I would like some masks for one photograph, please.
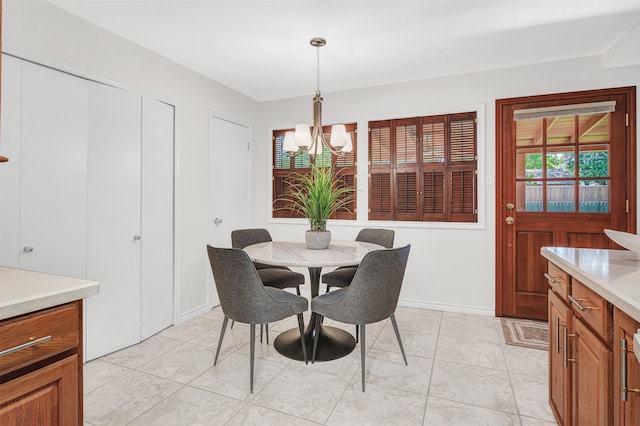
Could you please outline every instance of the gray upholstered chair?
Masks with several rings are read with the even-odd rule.
[[[214,361],[216,366],[229,318],[240,323],[250,323],[250,390],[253,394],[253,385],[255,350],[255,325],[278,321],[297,314],[304,359],[307,363],[306,345],[304,339],[304,326],[303,313],[309,308],[307,299],[283,290],[264,286],[259,277],[253,263],[245,252],[239,249],[217,248],[208,245],[207,249],[212,271],[224,318]]]
[[[303,274],[295,272],[284,266],[278,266],[270,265],[254,262],[255,267],[262,282],[265,286],[273,287],[281,289],[290,288],[296,288],[296,295],[300,295],[300,285],[305,284],[305,278]],[[259,228],[233,230],[231,233],[232,248],[243,249],[250,245],[259,243],[272,241],[271,236],[267,229]],[[266,336],[267,345],[269,342],[269,335],[268,324],[265,324]],[[261,323],[260,330],[260,340],[262,343],[263,328]],[[231,327],[234,326],[232,321]]]
[[[392,230],[383,229],[363,228],[358,234],[355,239],[356,241],[374,243],[382,246],[386,248],[393,248],[395,232]],[[348,286],[353,278],[357,269],[357,265],[349,266],[340,267],[331,272],[322,275],[322,282],[327,285],[327,292],[329,292],[331,287],[336,287],[343,288]]]
[[[410,249],[410,245],[399,248],[372,251],[366,254],[357,270],[351,283],[348,287],[333,291],[313,298],[311,302],[311,310],[318,314],[316,320],[320,322],[325,317],[344,323],[359,325],[360,331],[362,390],[365,391],[365,360],[366,344],[365,335],[366,325],[390,318],[406,365],[408,365],[394,313],[397,305]],[[317,345],[317,334],[316,334],[313,347],[312,361],[314,363]]]

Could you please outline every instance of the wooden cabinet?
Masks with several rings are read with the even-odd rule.
[[[576,279],[560,271],[551,263],[547,275],[550,285],[548,294],[549,312],[549,402],[556,419],[560,425],[609,425],[613,423],[612,401],[612,331],[613,317],[611,304]]]
[[[4,320],[0,324],[0,352],[16,348],[0,356],[0,425],[76,425],[81,424],[83,416],[82,357],[82,301],[77,301],[56,307]],[[32,345],[27,344],[35,341],[39,343]]]
[[[614,399],[614,416],[615,424],[627,426],[640,425],[640,365],[635,358],[633,351],[640,351],[640,348],[634,347],[633,336],[640,328],[640,323],[634,320],[616,307],[614,313],[613,361],[614,367],[613,379],[614,383],[613,395]]]

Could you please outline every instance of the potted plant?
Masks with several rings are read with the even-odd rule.
[[[333,167],[322,167],[312,164],[310,174],[302,174],[293,171],[287,178],[287,182],[290,186],[290,191],[286,194],[284,199],[290,203],[287,208],[304,216],[308,219],[311,228],[305,234],[305,240],[309,249],[327,249],[332,235],[326,228],[328,218],[341,208],[346,208],[353,199],[352,189],[338,176]]]

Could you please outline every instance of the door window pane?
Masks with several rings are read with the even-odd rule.
[[[546,137],[547,145],[569,144],[574,143],[574,116],[558,116],[560,117],[546,118]]]
[[[522,181],[516,183],[516,210],[520,212],[522,211],[527,212],[543,212],[542,181]]]
[[[609,177],[609,155],[607,145],[601,146],[581,146],[579,154],[579,177],[583,178],[586,177],[592,177],[596,178],[600,177]]]
[[[581,181],[579,188],[579,212],[592,213],[609,213],[609,189],[608,180],[601,180],[599,181]]]
[[[610,140],[609,117],[610,113],[598,113],[596,114],[583,114],[578,116],[579,142],[583,143],[604,142]]]
[[[528,120],[520,120],[516,121],[516,147],[538,146],[542,146],[543,124],[543,119],[530,119]]]
[[[550,148],[547,150],[546,161],[546,166],[547,170],[546,175],[547,178],[558,178],[575,177],[575,156],[573,148]]]
[[[573,181],[559,181],[551,182],[547,181],[546,202],[546,212],[575,212],[575,187]]]
[[[541,147],[540,149],[530,150],[518,150],[516,156],[516,176],[518,179],[529,178],[541,178],[543,175],[542,160],[543,156]]]

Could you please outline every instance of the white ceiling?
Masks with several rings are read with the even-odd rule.
[[[320,49],[320,87],[323,93],[448,75],[603,54],[632,28],[640,23],[640,0],[481,0],[361,1],[175,0],[50,0],[51,3],[255,99],[262,101],[314,94],[316,87],[316,48],[309,46],[309,40],[316,35],[327,38],[327,45]]]

